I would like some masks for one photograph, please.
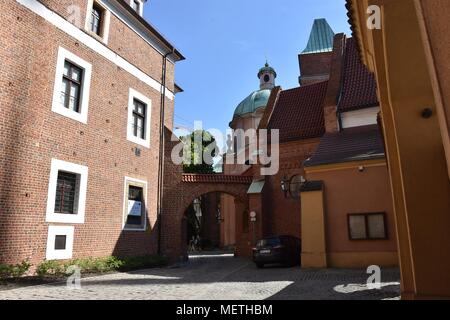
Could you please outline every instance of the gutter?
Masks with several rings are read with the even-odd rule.
[[[161,244],[162,236],[162,228],[163,206],[164,184],[164,175],[165,153],[165,101],[167,70],[167,61],[169,56],[175,54],[175,49],[172,47],[172,51],[167,53],[163,56],[162,71],[162,81],[160,109],[160,137],[159,152],[158,183],[157,205],[158,237],[158,254],[161,255],[162,253],[162,248]]]

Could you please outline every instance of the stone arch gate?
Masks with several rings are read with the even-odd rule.
[[[242,219],[238,219],[248,210],[249,203],[247,193],[249,187],[252,181],[252,177],[218,174],[182,174],[177,170],[174,172],[166,172],[165,178],[164,203],[163,213],[161,217],[161,245],[163,254],[169,257],[171,261],[178,261],[187,258],[187,245],[185,239],[183,239],[183,221],[186,210],[193,201],[195,199],[203,195],[211,193],[224,193],[233,196],[235,200],[236,210],[236,253],[239,255],[248,255],[249,243],[250,238],[248,234],[242,234]]]

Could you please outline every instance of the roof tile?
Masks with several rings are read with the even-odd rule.
[[[343,79],[341,97],[338,104],[338,110],[342,112],[351,111],[379,105],[376,90],[376,81],[374,76],[361,61],[358,52],[356,42],[354,38],[350,38],[346,42],[345,54],[343,68]]]
[[[328,81],[322,82],[287,90],[281,92],[273,111],[268,127],[270,129],[280,129],[280,142],[286,142],[318,137],[320,137],[325,133],[324,114],[323,106],[327,88]]]
[[[305,167],[308,167],[327,164],[348,162],[362,160],[366,160],[384,158],[385,154],[383,140],[378,125],[371,125],[367,126],[364,126],[346,129],[340,132],[332,133],[328,133],[323,136],[317,149],[313,156],[304,162]]]

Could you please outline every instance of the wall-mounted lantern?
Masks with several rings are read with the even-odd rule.
[[[299,199],[302,186],[307,182],[305,178],[303,176],[299,175],[294,175],[289,179],[285,176],[281,181],[281,188],[285,195],[285,198]]]

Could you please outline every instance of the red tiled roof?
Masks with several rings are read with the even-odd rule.
[[[323,82],[317,83],[283,91],[280,94],[269,123],[268,129],[280,129],[280,142],[286,142],[323,136],[325,130],[323,104],[326,94],[328,81]]]
[[[376,90],[376,81],[374,76],[361,61],[357,48],[356,42],[354,38],[351,38],[346,41],[345,54],[343,68],[343,79],[341,95],[338,105],[338,110],[342,112],[351,111],[379,105]]]
[[[376,159],[384,158],[385,154],[383,140],[378,125],[368,125],[359,127],[349,128],[340,132],[332,133],[328,133],[323,136],[317,149],[313,156],[304,162],[304,166],[308,167],[327,164]]]
[[[182,182],[189,183],[216,183],[237,184],[251,184],[253,177],[251,176],[229,175],[219,174],[182,174]]]

